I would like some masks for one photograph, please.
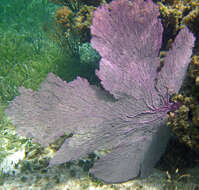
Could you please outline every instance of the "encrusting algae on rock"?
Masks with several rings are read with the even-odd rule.
[[[86,42],[90,42],[91,36],[90,31],[90,27],[92,23],[92,21],[94,10],[96,10],[96,7],[93,5],[89,3],[87,4],[79,3],[78,9],[73,9],[68,6],[64,6],[57,9],[56,14],[55,13],[57,23],[58,23],[62,25],[66,35],[66,38],[70,38],[71,35],[75,35],[77,39],[78,37],[79,39],[79,43],[81,44]],[[100,5],[101,1],[99,1],[97,5]]]
[[[169,116],[169,120],[168,124],[171,126],[173,131],[179,139],[180,141],[184,143],[191,148],[199,153],[199,134],[198,125],[199,117],[198,113],[199,97],[198,93],[199,89],[199,1],[195,0],[167,0],[162,0],[158,2],[163,25],[166,32],[165,42],[166,42],[165,48],[167,49],[171,47],[171,43],[178,32],[182,28],[184,24],[187,25],[194,34],[196,38],[194,53],[189,67],[187,76],[184,84],[179,94],[173,97],[176,100],[181,101],[182,104],[179,109],[174,112],[176,113],[170,112]]]

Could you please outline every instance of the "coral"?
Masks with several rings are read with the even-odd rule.
[[[173,131],[177,136],[181,142],[185,143],[191,147],[192,145],[191,138],[189,132],[190,131],[189,127],[189,121],[188,117],[189,117],[190,108],[192,108],[195,106],[192,98],[190,98],[180,95],[182,94],[178,94],[172,97],[173,102],[174,101],[180,101],[181,103],[181,107],[180,105],[179,109],[174,112],[170,112],[169,115],[169,120],[167,124],[167,125],[172,126],[172,129]]]
[[[196,44],[195,51],[196,55],[199,55],[199,1],[197,4],[197,7],[191,11],[188,15],[183,18],[183,23],[185,23],[188,27],[189,25],[189,27],[195,35],[196,37]]]
[[[173,97],[173,101],[180,101],[181,105],[178,110],[169,113],[169,121],[167,124],[172,127],[172,130],[181,142],[185,144],[193,150],[199,152],[199,132],[198,128],[199,124],[199,114],[198,103],[198,99],[192,95],[190,96],[178,94]],[[193,85],[192,89],[195,89],[195,86]]]
[[[195,3],[197,2],[193,3],[195,2],[191,2],[190,8],[191,7],[192,7],[192,11],[187,15],[183,18],[183,22],[187,24],[192,30],[195,34],[199,34],[199,23],[198,25],[199,21],[199,2]]]
[[[173,101],[180,101],[181,105],[179,109],[174,112],[170,112],[168,125],[171,126],[173,131],[176,135],[180,141],[184,143],[192,149],[198,152],[199,152],[199,132],[198,128],[199,124],[199,110],[197,104],[197,100],[192,97],[189,97],[178,94],[173,97]]]
[[[165,44],[165,47],[169,48],[171,43],[179,30],[182,26],[184,24],[188,24],[189,28],[191,26],[191,22],[189,25],[188,22],[190,22],[190,19],[195,22],[197,22],[198,21],[194,18],[196,14],[197,11],[198,13],[198,8],[199,2],[196,0],[181,0],[183,1],[175,0],[161,0],[159,1],[158,1],[161,17],[162,22],[165,30],[165,42],[168,44]]]
[[[65,36],[66,38],[70,38],[73,36],[79,38],[79,43],[81,44],[85,42],[89,42],[90,40],[90,26],[92,21],[93,13],[96,8],[92,6],[89,6],[85,5],[80,8],[79,12],[75,13],[71,11],[68,7],[65,6],[58,9],[55,15],[57,23],[61,24],[63,27],[64,32],[65,30]]]
[[[89,6],[85,5],[83,6],[82,6],[78,13],[76,15],[74,19],[73,31],[77,31],[79,36],[81,36],[81,42],[89,42],[90,40],[90,27],[92,22],[93,14],[93,13],[96,8],[92,6]]]
[[[192,60],[189,71],[189,75],[194,81],[195,79],[195,83],[197,86],[197,78],[199,75],[199,56],[196,55],[192,57]]]
[[[194,34],[196,38],[194,53],[188,72],[188,76],[187,76],[185,84],[180,92],[183,93],[183,104],[177,112],[177,114],[169,113],[174,117],[170,117],[171,125],[174,132],[180,141],[184,143],[199,153],[199,141],[196,136],[199,136],[198,126],[197,128],[198,117],[197,112],[198,114],[197,108],[199,104],[199,97],[198,93],[199,89],[199,45],[199,24],[198,26],[199,20],[199,2],[196,0],[190,1],[192,0],[184,0],[180,1],[174,0],[165,1],[163,0],[159,2],[161,15],[163,24],[166,30],[165,35],[165,40],[166,44],[165,47],[170,47],[170,42],[172,42],[174,36],[176,35],[183,24],[186,24]],[[184,101],[186,100],[191,100],[190,101]]]
[[[193,119],[192,117],[193,125],[194,123],[196,130],[199,126],[199,106],[196,106],[196,107],[193,112]],[[195,135],[197,135],[197,138],[199,142],[199,134],[198,136],[199,131],[197,131],[197,133],[196,132]]]
[[[162,42],[162,35],[163,29],[159,18],[158,20],[159,12],[157,6],[151,1],[138,0],[131,2],[127,0],[115,0],[108,5],[104,5],[98,8],[95,12],[91,29],[92,37],[91,44],[99,53],[101,57],[99,69],[96,73],[101,82],[102,86],[105,90],[99,87],[90,85],[88,80],[79,77],[75,80],[67,83],[54,75],[50,73],[47,78],[41,85],[40,89],[36,91],[22,87],[19,89],[20,93],[10,104],[6,110],[7,114],[13,123],[17,126],[16,130],[20,135],[32,138],[43,146],[47,146],[55,141],[66,133],[70,135],[64,142],[54,156],[50,161],[50,166],[82,158],[95,151],[101,151],[106,154],[101,155],[90,171],[94,176],[108,183],[123,182],[138,176],[145,177],[151,173],[152,169],[165,150],[168,141],[170,137],[170,129],[164,126],[167,120],[167,112],[177,110],[182,103],[169,100],[172,94],[178,93],[184,80],[188,66],[190,62],[195,39],[193,35],[186,27],[181,30],[175,39],[171,49],[167,53],[164,59],[164,66],[158,71],[161,62],[158,57]]]
[[[97,6],[106,2],[103,0],[89,1],[91,0],[51,0],[49,1],[58,4],[63,5],[63,7],[58,8],[55,14],[56,20],[56,22],[59,24],[55,27],[57,28],[57,33],[55,36],[55,41],[64,41],[60,43],[62,47],[65,47],[66,51],[73,56],[77,57],[80,56],[78,51],[80,46],[84,43],[88,42],[89,44],[91,37],[90,30],[91,22],[92,24],[93,13]],[[65,39],[63,40],[63,36]]]
[[[80,53],[79,51],[80,47],[83,43],[90,42],[91,35],[90,32],[90,26],[92,21],[93,13],[96,8],[92,6],[83,5],[77,13],[73,11],[67,6],[60,7],[56,12],[55,14],[56,20],[55,30],[56,30],[55,34],[53,35],[53,39],[59,44],[68,56],[80,58]]]
[[[93,49],[90,43],[86,43],[82,44],[79,48],[80,58],[80,62],[84,64],[96,65],[96,63],[98,63],[100,59],[100,55]]]
[[[70,19],[72,12],[70,9],[65,6],[64,6],[60,8],[59,8],[56,13],[55,16],[58,23],[61,24],[66,28],[70,28],[71,21]]]

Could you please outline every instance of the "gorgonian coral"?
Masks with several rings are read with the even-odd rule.
[[[164,151],[170,136],[170,130],[165,126],[167,119],[167,112],[175,110],[178,106],[178,102],[172,102],[169,97],[180,90],[183,81],[189,64],[194,44],[194,36],[186,27],[179,32],[171,48],[167,53],[164,59],[164,64],[159,72],[158,69],[160,65],[160,61],[158,56],[162,43],[162,34],[163,30],[159,17],[159,11],[157,6],[150,0],[136,0],[132,1],[126,0],[115,0],[109,4],[99,7],[95,12],[91,29],[92,37],[91,43],[101,56],[99,69],[96,73],[104,89],[90,85],[87,80],[80,77],[73,81],[68,83],[62,80],[51,73],[41,85],[41,89],[37,92],[30,89],[20,88],[21,95],[16,97],[8,107],[6,112],[13,122],[17,127],[16,129],[19,134],[31,138],[45,146],[53,142],[65,133],[71,133],[72,135],[64,141],[64,143],[50,162],[50,166],[81,158],[96,150],[108,150],[106,155],[101,156],[101,158],[95,162],[93,168],[89,171],[98,178],[110,183],[126,181],[138,176],[144,177],[150,174],[151,170],[159,159]]]

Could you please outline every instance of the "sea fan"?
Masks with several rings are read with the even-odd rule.
[[[90,85],[87,80],[79,77],[75,80],[68,83],[50,73],[47,78],[41,85],[41,89],[37,92],[21,87],[20,90],[21,95],[16,97],[7,108],[6,112],[16,126],[18,134],[28,137],[32,137],[35,141],[40,143],[45,146],[53,142],[58,138],[65,133],[72,133],[73,137],[67,138],[52,160],[50,162],[50,166],[81,158],[96,150],[110,150],[107,154],[95,162],[93,168],[89,171],[98,178],[110,183],[127,181],[138,176],[144,177],[150,174],[151,170],[164,152],[170,135],[170,129],[164,125],[167,119],[166,115],[169,111],[177,109],[178,105],[170,101],[170,96],[174,93],[178,92],[184,79],[194,44],[194,36],[190,33],[186,27],[180,31],[175,40],[165,59],[163,68],[158,72],[160,61],[158,57],[162,41],[162,26],[158,17],[159,15],[158,7],[150,0],[115,0],[108,5],[104,5],[98,8],[95,12],[91,29],[92,37],[92,45],[99,53],[101,57],[99,69],[95,72],[99,78],[104,89]]]

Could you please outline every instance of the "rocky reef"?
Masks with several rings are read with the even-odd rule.
[[[199,122],[198,108],[199,102],[199,98],[198,94],[199,88],[199,29],[198,31],[199,25],[199,2],[196,0],[185,0],[181,1],[175,0],[166,1],[162,0],[157,2],[159,4],[162,22],[165,30],[165,43],[164,48],[166,49],[171,47],[171,43],[178,32],[184,25],[188,26],[194,34],[196,38],[195,46],[194,51],[185,82],[181,90],[180,94],[176,95],[175,98],[182,102],[181,108],[174,113],[170,113],[170,120],[168,124],[170,126],[172,126],[172,129],[181,142],[185,143],[188,146],[195,151],[199,152],[199,128],[198,130]]]

